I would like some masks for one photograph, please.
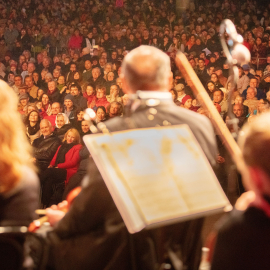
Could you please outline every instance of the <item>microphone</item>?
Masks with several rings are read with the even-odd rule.
[[[228,60],[229,64],[233,65],[237,64],[241,65],[246,64],[251,61],[250,60],[251,58],[250,53],[246,46],[243,45],[243,37],[237,33],[235,26],[230,19],[225,19],[222,23],[220,27],[221,42],[223,49],[224,52]],[[225,31],[229,36],[228,45],[227,47],[225,36]]]

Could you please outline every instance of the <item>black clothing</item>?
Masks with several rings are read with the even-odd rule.
[[[73,96],[73,104],[78,108],[80,108],[84,110],[87,108],[87,102],[86,98],[82,97],[84,96],[79,95],[77,96]]]
[[[185,269],[198,269],[201,249],[200,234],[203,219],[198,219],[154,230],[143,231],[131,236],[128,232],[107,188],[93,160],[90,157],[89,168],[90,174],[84,179],[81,192],[76,198],[69,211],[48,236],[52,244],[55,261],[56,269],[92,269],[123,270],[132,269],[130,255],[130,242],[132,238],[137,269],[144,270],[156,269],[156,264],[163,261],[167,243],[171,240],[170,247],[178,247]],[[165,119],[173,125],[178,124],[188,124],[211,164],[215,164],[217,148],[212,126],[207,118],[185,109],[178,107],[171,101],[162,103],[155,107],[157,113],[152,121],[147,118],[149,107],[141,106],[131,115],[130,120],[136,128],[154,127],[162,124]],[[118,131],[128,129],[126,117],[116,117],[104,123],[110,131]]]
[[[89,83],[94,85],[96,87],[98,85],[102,85],[104,86],[106,82],[106,81],[102,76],[101,74],[94,82],[94,80],[92,76],[88,81]]]
[[[47,207],[51,206],[52,204],[56,204],[60,202],[61,200],[64,189],[64,181],[65,181],[67,175],[67,171],[66,169],[58,168],[47,168],[40,177],[42,189],[42,193],[41,200],[43,205]],[[55,201],[51,202],[52,196],[53,196],[54,188],[56,189],[55,185],[59,185],[57,184],[63,184],[60,188],[61,188],[61,193],[59,197],[58,195],[58,201]]]
[[[64,136],[67,131],[72,128],[72,125],[70,124],[66,124],[64,125],[60,128],[55,128],[54,133],[61,141],[64,139]]]
[[[53,133],[50,135],[46,138],[44,138],[43,134],[41,137],[34,140],[32,145],[34,148],[33,154],[36,159],[36,164],[39,169],[39,170],[44,171],[49,165],[52,159],[58,148],[61,144],[61,140],[56,136]]]
[[[55,162],[55,166],[56,168],[58,164],[66,162],[65,161],[65,156],[70,149],[75,145],[75,143],[71,143],[67,144],[68,143],[64,142],[61,147],[60,147],[58,152],[57,155]]]
[[[228,215],[220,223],[213,258],[211,269],[214,270],[242,270],[246,269],[253,270],[268,270],[270,267],[270,258],[269,254],[270,246],[270,218],[260,209],[254,207],[250,207],[244,212],[235,210]]]
[[[34,126],[28,125],[27,128],[28,126],[28,130],[27,130],[29,135],[35,135],[40,129],[40,124],[38,121]]]

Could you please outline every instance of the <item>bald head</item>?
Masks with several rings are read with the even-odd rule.
[[[141,46],[128,53],[124,59],[122,64],[122,68],[123,88],[126,93],[133,93],[139,90],[154,91],[169,91],[170,88],[171,76],[170,60],[168,56],[160,50],[154,47],[148,46]]]

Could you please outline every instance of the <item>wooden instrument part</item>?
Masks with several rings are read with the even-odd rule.
[[[242,172],[245,167],[245,165],[242,157],[242,153],[238,145],[232,136],[226,125],[217,110],[205,89],[193,69],[186,57],[182,52],[178,52],[175,61],[184,78],[186,79],[187,83],[190,87],[198,100],[202,102],[202,107],[210,113],[212,122],[216,130],[217,134],[221,136],[221,138],[227,149],[231,155],[238,169]]]

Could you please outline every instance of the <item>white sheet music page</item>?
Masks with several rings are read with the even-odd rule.
[[[116,132],[106,135],[102,134],[86,136],[84,140],[97,165],[127,227],[131,233],[141,230],[145,226],[153,224],[167,222],[184,217],[217,209],[221,209],[228,205],[229,203],[219,184],[211,167],[198,143],[187,125],[178,126],[172,126],[131,130]]]

